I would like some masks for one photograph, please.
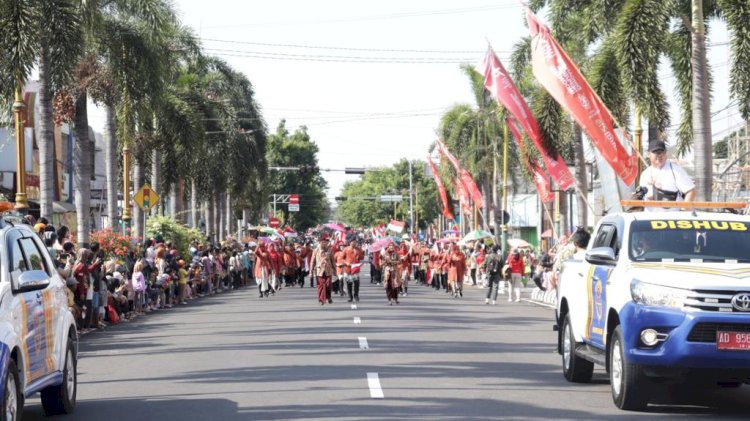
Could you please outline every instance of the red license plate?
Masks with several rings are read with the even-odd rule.
[[[717,331],[717,349],[722,350],[746,350],[750,351],[750,332],[735,332]]]

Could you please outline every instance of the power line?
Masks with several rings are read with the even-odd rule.
[[[359,59],[345,59],[323,58],[312,56],[298,56],[294,57],[263,54],[258,53],[252,54],[216,53],[217,56],[229,57],[252,58],[291,61],[335,62],[336,63],[361,63],[384,64],[448,64],[452,65],[463,64],[467,64],[469,60],[445,60],[441,59],[435,60],[427,60],[423,59],[419,60],[407,59],[369,59],[365,58]]]
[[[521,7],[521,3],[515,3],[511,4],[473,7],[414,12],[408,12],[373,15],[356,16],[350,17],[304,21],[291,21],[271,22],[251,23],[231,25],[209,26],[203,28],[229,28],[246,27],[250,26],[254,27],[310,25],[337,23],[348,23],[366,21],[396,19],[431,16],[458,14],[507,9],[516,9]]]
[[[296,44],[272,43],[216,39],[208,38],[200,38],[205,41],[234,44],[274,47],[280,47],[306,49],[333,50],[367,52],[391,52],[398,53],[455,54],[484,54],[485,50],[447,50],[413,49],[374,48],[338,47],[340,46],[320,46]],[[499,50],[495,51],[505,54],[511,54],[513,51]]]
[[[478,57],[393,57],[330,55],[308,54],[299,54],[272,52],[209,48],[205,48],[206,51],[222,55],[256,58],[261,58],[287,60],[316,61],[351,62],[380,63],[389,63],[393,62],[402,63],[412,63],[416,64],[425,63],[455,64],[466,63],[472,61],[478,61]]]

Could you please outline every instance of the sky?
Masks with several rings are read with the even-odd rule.
[[[489,42],[505,65],[510,68],[509,56],[514,44],[528,34],[520,3],[514,0],[412,0],[408,1],[382,0],[375,2],[332,0],[276,0],[272,1],[204,0],[175,0],[181,22],[193,29],[201,39],[205,52],[222,58],[247,76],[253,85],[269,129],[272,133],[282,118],[291,132],[303,124],[320,149],[318,157],[320,168],[341,170],[347,167],[390,166],[402,158],[425,159],[430,145],[435,140],[441,114],[458,103],[474,104],[469,82],[459,63],[480,64]],[[742,123],[735,106],[728,107],[728,35],[724,25],[715,23],[711,29],[709,61],[714,69],[715,86],[711,109],[715,111],[713,131],[719,139]],[[356,180],[358,176],[334,172],[322,172],[329,185],[327,196],[331,199],[338,194],[346,181]],[[665,90],[674,104],[674,79],[663,63],[660,69]],[[677,109],[673,103],[672,121],[675,125],[680,121]],[[100,111],[94,110],[93,122]]]

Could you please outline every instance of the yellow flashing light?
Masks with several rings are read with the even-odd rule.
[[[666,201],[642,200],[621,200],[621,205],[629,207],[653,207],[668,208],[691,209],[742,209],[747,208],[748,204],[744,202],[688,202]]]

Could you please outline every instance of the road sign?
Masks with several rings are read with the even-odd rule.
[[[276,228],[280,226],[280,221],[278,218],[274,217],[273,217],[269,219],[269,225],[274,228]]]
[[[290,194],[288,203],[290,204],[299,205],[299,195],[297,194]]]
[[[380,197],[380,201],[383,202],[401,202],[404,198],[400,195],[381,195]]]
[[[294,204],[290,202],[288,205],[288,211],[291,212],[299,212],[300,206],[299,208],[299,204]]]
[[[144,184],[138,192],[134,195],[133,199],[136,204],[144,211],[148,211],[158,203],[160,196],[154,191],[151,188],[148,184]]]

